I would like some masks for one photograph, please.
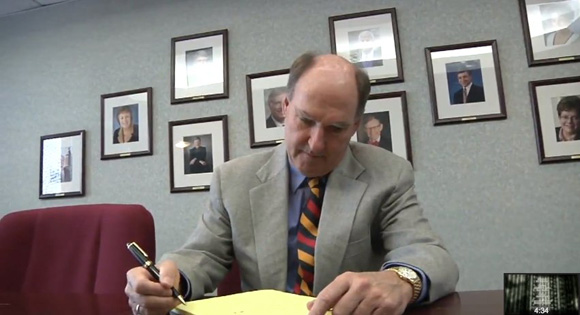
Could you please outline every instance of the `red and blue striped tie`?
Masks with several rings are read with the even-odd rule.
[[[314,268],[315,260],[314,262],[316,238],[318,234],[318,227],[321,211],[322,203],[324,192],[324,187],[320,178],[310,178],[308,181],[309,190],[307,192],[304,205],[301,210],[300,223],[298,227],[297,239],[298,259],[298,274],[296,283],[294,289],[294,293],[304,295],[313,296]]]

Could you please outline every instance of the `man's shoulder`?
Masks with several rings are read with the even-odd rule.
[[[410,166],[409,162],[403,158],[383,148],[356,142],[350,142],[350,149],[355,159],[364,166],[367,170],[374,171],[382,171],[388,167],[389,169],[404,168]]]
[[[219,167],[224,174],[237,174],[251,172],[255,173],[270,159],[275,151],[275,148],[267,151],[255,153],[249,155],[238,157],[229,161],[228,161],[221,165]]]

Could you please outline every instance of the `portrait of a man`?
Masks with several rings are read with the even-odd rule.
[[[207,47],[207,48],[192,50],[186,52],[187,83],[189,87],[193,87],[206,85],[210,83],[207,79],[208,76],[214,72],[212,72],[213,64],[213,47]]]
[[[213,172],[211,137],[212,137],[211,133],[205,135],[191,136],[182,138],[184,142],[190,144],[184,148],[184,157],[185,164],[184,174],[195,174]]]
[[[374,67],[383,65],[382,52],[378,39],[380,38],[378,29],[368,29],[366,30],[349,32],[350,61],[356,65],[363,68]]]
[[[376,113],[369,113],[363,115],[361,126],[357,132],[358,142],[366,143],[372,145],[377,146],[392,152],[392,138],[390,130],[390,112],[378,112]]]
[[[277,87],[279,88],[268,89],[264,90],[264,97],[265,101],[266,113],[270,113],[266,119],[266,128],[270,128],[283,127],[284,123],[283,102],[287,95],[286,88],[284,87]]]
[[[481,102],[485,102],[485,95],[481,71],[480,62],[479,60],[472,60],[464,62],[455,62],[446,64],[447,76],[449,85],[450,101],[451,105],[474,103]]]
[[[556,102],[557,126],[555,129],[556,139],[557,142],[572,141],[580,140],[580,97],[576,95],[560,97]]]

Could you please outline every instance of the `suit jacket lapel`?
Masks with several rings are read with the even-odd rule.
[[[315,258],[315,268],[314,293],[317,294],[332,281],[337,275],[347,247],[353,222],[361,199],[367,187],[366,183],[356,180],[365,169],[353,156],[349,147],[339,166],[330,175],[326,187],[319,226],[319,232],[316,243]]]
[[[282,143],[274,151],[272,156],[268,161],[256,174],[263,183],[250,190],[250,202],[255,239],[258,268],[261,282],[263,288],[271,288],[284,291],[286,287],[288,235],[288,175],[286,146]]]

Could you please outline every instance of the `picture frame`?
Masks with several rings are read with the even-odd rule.
[[[530,81],[529,85],[533,117],[536,136],[538,158],[540,164],[559,162],[580,161],[580,76],[534,81]]]
[[[85,144],[86,130],[75,131],[41,136],[40,141],[39,194],[39,199],[81,196],[85,196]]]
[[[224,98],[229,97],[228,82],[228,29],[214,31],[177,37],[171,39],[171,104],[179,104],[191,102]]]
[[[227,115],[216,116],[169,122],[170,181],[170,189],[171,193],[209,190],[214,168],[228,161],[229,155],[227,125]]]
[[[153,91],[152,87],[143,88],[101,95],[101,160],[151,155],[153,154],[152,101],[153,95]]]
[[[433,125],[438,125],[502,119],[507,119],[502,79],[496,40],[482,41],[425,48],[425,53],[427,68],[433,119]]]
[[[282,111],[284,98],[287,96],[286,87],[289,76],[289,69],[282,69],[273,71],[251,74],[246,75],[246,84],[248,107],[250,142],[250,147],[253,148],[276,145],[282,142],[284,138],[284,116]]]
[[[528,63],[529,66],[536,66],[556,64],[580,61],[580,3],[576,0],[519,0],[520,14],[522,23]]]
[[[406,93],[405,91],[397,91],[395,92],[373,94],[369,96],[359,128],[353,136],[351,140],[381,147],[407,160],[412,163],[412,152],[410,135]]]
[[[331,52],[343,57],[352,63],[366,70],[369,76],[372,85],[402,82],[404,81],[396,13],[396,8],[382,9],[348,14],[329,17],[329,22],[331,46]]]

